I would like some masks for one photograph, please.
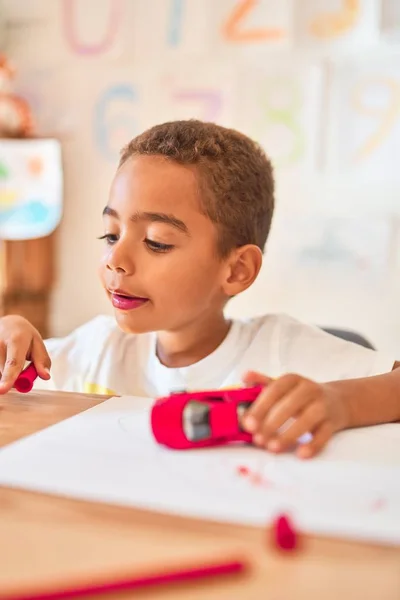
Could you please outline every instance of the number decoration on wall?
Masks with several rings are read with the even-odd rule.
[[[262,138],[268,139],[268,130],[274,126],[280,126],[287,130],[291,135],[293,142],[291,149],[285,154],[275,158],[274,163],[276,167],[282,167],[290,165],[298,161],[304,155],[305,149],[305,137],[302,126],[298,119],[301,108],[301,92],[297,81],[289,78],[280,78],[274,77],[267,80],[261,97],[264,109],[263,114],[264,118],[260,128],[263,132]],[[274,105],[271,100],[272,96],[276,93],[277,89],[283,91],[288,99],[288,103],[278,104]]]
[[[257,6],[259,0],[237,0],[236,4],[223,25],[222,30],[222,35],[227,41],[235,43],[246,42],[263,42],[279,40],[286,37],[287,33],[283,28],[273,27],[269,27],[252,28],[246,29],[243,22]]]
[[[400,144],[400,71],[396,61],[396,55],[371,57],[367,62],[361,58],[344,62],[340,60],[332,70],[329,124],[328,149],[328,171],[351,178],[353,183],[364,185],[368,182],[384,186],[387,191],[378,199],[381,204],[395,202],[394,183],[400,180],[399,160]],[[374,202],[372,188],[366,187],[364,193],[364,202]]]
[[[167,36],[169,45],[174,47],[178,46],[181,40],[182,32],[182,27],[184,8],[184,0],[170,0],[171,5],[170,18],[168,26],[168,34]]]
[[[100,96],[95,106],[94,113],[94,130],[96,143],[102,155],[108,160],[114,162],[118,159],[119,153],[123,145],[128,142],[131,137],[133,137],[137,129],[137,124],[132,115],[132,108],[135,104],[137,100],[137,93],[134,87],[128,83],[120,83],[112,86],[104,91]],[[128,110],[118,110],[116,114],[112,114],[112,110],[118,101]]]
[[[378,77],[373,79],[369,79],[359,82],[353,90],[352,95],[352,105],[355,111],[361,115],[365,115],[374,119],[379,119],[379,124],[373,133],[369,135],[365,141],[356,151],[354,158],[355,162],[360,162],[364,160],[377,150],[385,141],[392,131],[395,124],[400,117],[400,82],[388,77]],[[382,89],[386,89],[389,94],[386,107],[372,106],[365,103],[366,91],[378,87]]]
[[[315,37],[325,39],[338,37],[355,27],[359,19],[361,12],[361,5],[360,0],[342,0],[342,6],[340,10],[335,12],[329,12],[321,13],[312,20],[309,26],[310,33]]]
[[[76,32],[76,0],[62,0],[63,20],[65,37],[68,44],[72,51],[78,55],[89,56],[101,55],[110,50],[116,40],[122,19],[122,5],[121,0],[109,0],[109,18],[107,26],[102,39],[95,43],[87,43],[81,40]],[[94,5],[92,10],[97,11]]]

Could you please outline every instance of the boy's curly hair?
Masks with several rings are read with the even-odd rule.
[[[218,125],[197,120],[186,120],[165,123],[153,127],[133,139],[121,152],[120,167],[133,155],[160,155],[183,165],[194,165],[199,175],[199,181],[202,194],[202,210],[218,228],[218,248],[221,255],[226,256],[233,248],[248,244],[255,244],[263,251],[270,229],[274,207],[274,177],[271,163],[260,146],[245,135],[233,130]]]

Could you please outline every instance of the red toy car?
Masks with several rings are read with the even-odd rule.
[[[244,413],[259,395],[262,390],[262,385],[257,387],[228,390],[177,393],[157,400],[152,408],[151,417],[151,425],[154,437],[158,443],[174,449],[185,449],[205,447],[225,444],[233,442],[241,442],[250,443],[253,437],[241,428],[240,422]]]

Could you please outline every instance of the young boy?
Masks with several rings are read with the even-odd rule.
[[[37,331],[22,317],[10,316],[0,319],[0,369],[2,373],[0,393],[9,391],[27,359],[33,360],[42,380],[49,380],[51,359],[51,384],[54,389],[156,397],[177,389],[213,389],[241,385],[263,384],[264,391],[245,416],[244,425],[253,435],[255,443],[276,452],[290,448],[303,433],[310,432],[313,439],[296,450],[301,458],[311,457],[324,446],[333,433],[344,428],[400,420],[400,365],[391,358],[344,341],[282,315],[269,315],[246,321],[228,321],[224,316],[224,308],[228,300],[251,286],[260,271],[263,249],[269,233],[274,206],[274,182],[271,164],[260,147],[241,133],[212,124],[195,121],[178,121],[154,127],[131,141],[123,150],[119,167],[112,184],[108,205],[104,208],[104,254],[100,269],[101,280],[114,309],[115,317],[98,317],[62,339],[53,339],[43,343]]]

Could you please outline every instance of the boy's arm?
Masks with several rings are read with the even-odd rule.
[[[347,416],[345,426],[350,428],[377,424],[398,421],[400,420],[400,362],[395,362],[392,372],[381,375],[365,378],[349,380],[339,381],[328,384],[336,389],[341,395],[344,406],[347,407]]]

